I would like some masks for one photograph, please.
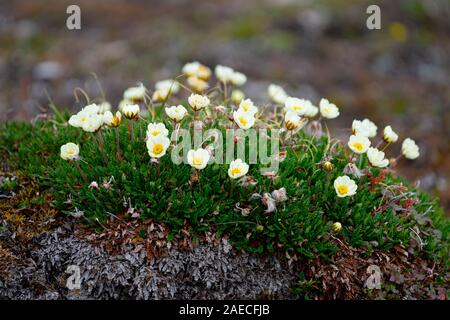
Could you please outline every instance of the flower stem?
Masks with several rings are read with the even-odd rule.
[[[99,148],[101,151],[103,158],[104,161],[107,166],[108,162],[108,161],[106,153],[104,149],[104,141],[103,136],[100,130],[99,132],[98,130],[97,135]]]
[[[89,183],[89,182],[86,176],[82,170],[80,166],[78,161],[75,161],[75,165],[77,168],[83,180],[87,183]]]
[[[116,156],[118,161],[122,161],[121,149],[120,148],[119,131],[118,127],[115,128],[116,140]]]

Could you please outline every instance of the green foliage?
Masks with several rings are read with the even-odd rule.
[[[159,166],[151,162],[144,143],[139,139],[132,141],[128,138],[126,122],[120,128],[120,142],[124,160],[116,160],[115,129],[101,130],[105,142],[106,164],[93,135],[72,127],[60,126],[51,122],[38,122],[34,124],[12,122],[0,126],[1,154],[26,175],[37,178],[41,184],[52,190],[57,208],[66,213],[81,210],[89,221],[98,227],[111,215],[132,210],[140,214],[141,219],[153,219],[167,224],[171,229],[170,238],[186,226],[193,235],[212,229],[221,234],[227,234],[236,248],[255,253],[281,251],[302,258],[329,257],[338,249],[332,240],[331,225],[338,220],[343,226],[340,234],[350,245],[371,248],[389,249],[400,244],[408,248],[415,227],[422,231],[423,253],[448,263],[448,241],[450,224],[435,200],[431,201],[429,196],[413,189],[407,191],[416,197],[417,201],[413,208],[395,209],[391,206],[382,206],[387,203],[383,191],[383,185],[392,186],[399,185],[405,181],[389,174],[380,185],[373,186],[368,176],[360,178],[356,196],[349,198],[338,198],[333,187],[333,180],[342,173],[346,161],[341,147],[337,147],[333,160],[334,170],[326,173],[320,166],[328,142],[326,137],[312,142],[310,137],[300,136],[305,145],[295,150],[289,149],[285,160],[280,165],[277,178],[273,181],[260,174],[259,165],[251,165],[249,173],[256,181],[255,185],[242,186],[227,176],[227,165],[212,164],[200,172],[198,182],[190,183],[194,170],[186,164],[174,165],[169,154],[161,158]],[[80,144],[80,158],[79,165],[89,181],[84,181],[77,168],[73,163],[62,160],[59,156],[59,146],[70,141]],[[277,204],[277,212],[265,213],[266,208],[254,194],[269,193],[282,187],[286,188],[288,200]],[[145,123],[141,120],[135,128],[136,136],[145,131]],[[236,206],[250,210],[246,217]],[[92,181],[97,181],[99,188],[93,188],[88,185]],[[374,176],[379,176],[378,170],[372,170]],[[362,167],[367,160],[362,159]],[[41,201],[37,198],[30,201]]]

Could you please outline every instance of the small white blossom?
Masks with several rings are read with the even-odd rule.
[[[336,178],[334,182],[334,186],[336,193],[338,197],[343,197],[352,196],[356,194],[357,186],[355,182],[347,176],[341,176],[337,178]]]

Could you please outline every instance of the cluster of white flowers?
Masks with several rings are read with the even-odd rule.
[[[235,70],[230,67],[221,65],[217,65],[215,69],[215,75],[218,80],[219,80],[223,83],[230,83],[236,86],[242,86],[246,83],[247,79],[247,77],[243,73],[235,71]]]
[[[250,99],[246,99],[242,101],[241,101],[237,110],[233,112],[233,118],[235,122],[239,127],[240,128],[245,130],[250,128],[254,125],[256,120],[255,116],[258,111],[258,107],[254,105],[253,101]]]
[[[111,120],[109,115],[112,115],[110,111],[106,111],[104,114],[100,113],[101,110],[98,104],[89,104],[76,114],[71,116],[68,123],[72,126],[80,128],[87,132],[96,132],[105,124],[109,125]]]
[[[82,128],[85,132],[96,132],[103,127],[112,127],[117,128],[122,123],[122,115],[129,120],[130,132],[134,132],[132,126],[133,121],[138,121],[140,117],[140,102],[146,102],[146,89],[143,84],[126,89],[115,115],[111,111],[111,104],[105,100],[99,104],[89,104],[76,114],[70,117],[69,122],[71,126]],[[377,137],[378,127],[368,119],[359,120],[355,119],[352,123],[352,133],[348,140],[347,145],[351,152],[349,159],[349,165],[359,171],[354,162],[353,156],[358,155],[361,161],[365,155],[371,167],[385,168],[392,162],[386,157],[385,150],[389,145],[398,141],[399,136],[389,125],[384,128],[382,134],[382,139],[377,146],[373,147],[370,139]],[[319,119],[314,121],[315,125],[323,119],[336,119],[340,114],[339,107],[325,98],[321,99],[317,108],[310,100],[289,96],[281,86],[272,83],[268,88],[268,94],[275,103],[284,105],[284,126],[289,131],[301,130],[309,120],[319,115]],[[211,104],[210,98],[203,93],[209,86],[208,81],[212,74],[211,69],[196,61],[184,65],[182,71],[186,78],[186,85],[194,91],[188,98],[188,103],[194,112],[193,121],[193,127],[197,128],[197,117],[201,111],[205,110],[206,117],[211,117],[211,112],[208,108]],[[238,107],[232,114],[230,118],[240,129],[248,130],[255,125],[259,110],[252,100],[245,97],[245,93],[236,88],[231,95],[231,102]],[[150,122],[147,127],[145,143],[150,157],[156,159],[163,157],[170,146],[169,132],[164,123]],[[244,85],[247,80],[245,75],[226,66],[217,65],[214,71],[217,78],[223,86],[225,91],[227,84],[238,86]],[[175,80],[170,79],[156,82],[152,100],[160,102],[166,101],[174,94],[178,93],[181,85]],[[334,186],[337,196],[342,198],[352,196],[356,194],[358,187],[356,182],[346,175],[342,175],[334,180]],[[205,169],[211,158],[211,153],[208,149],[198,148],[187,153],[187,161],[189,165],[198,170]],[[165,113],[173,122],[173,130],[178,130],[180,124],[189,112],[182,104],[165,107]],[[228,174],[231,179],[237,179],[247,175],[250,166],[241,159],[236,159],[229,164]],[[419,148],[413,139],[407,138],[402,142],[401,153],[406,159],[415,159],[420,156]],[[79,146],[73,143],[68,143],[61,146],[60,155],[64,160],[77,160],[79,156]],[[213,110],[218,114],[226,114],[229,106],[226,93],[224,93],[224,105],[215,106]],[[333,171],[334,166],[327,158],[322,163],[322,168],[328,172]],[[117,146],[119,149],[119,134],[117,129]],[[336,225],[336,230],[340,230],[341,226]],[[377,149],[384,143],[384,148]],[[360,177],[362,173],[354,175]],[[203,122],[199,121],[201,128]]]
[[[352,134],[349,139],[347,144],[352,152],[361,156],[366,153],[369,164],[374,167],[385,168],[389,166],[390,162],[386,157],[384,150],[392,143],[395,143],[398,139],[398,134],[393,130],[391,126],[386,126],[383,131],[383,140],[386,144],[382,151],[375,147],[371,147],[371,143],[370,138],[375,138],[377,135],[378,127],[370,119],[358,120],[354,119],[352,123]],[[352,188],[357,184],[347,176],[345,176],[345,181],[342,176],[335,180],[335,186],[336,192],[339,197],[351,196],[356,192],[356,188]],[[419,149],[414,140],[407,138],[402,142],[402,154],[405,158],[413,160],[420,156]]]
[[[185,64],[182,69],[183,74],[187,75],[187,83],[190,88],[196,92],[200,93],[204,91],[209,88],[208,80],[210,79],[211,75],[211,70],[206,66],[196,61],[193,62],[190,62]]]
[[[146,137],[146,144],[148,152],[151,158],[160,158],[165,155],[168,148],[170,144],[170,139],[168,138],[169,132],[167,128],[165,127],[164,123],[150,123],[147,128]]]

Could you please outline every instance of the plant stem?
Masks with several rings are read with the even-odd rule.
[[[108,162],[108,161],[106,153],[104,149],[104,141],[103,136],[100,130],[99,132],[98,130],[97,135],[99,148],[101,151],[103,158],[104,161],[107,166]]]
[[[115,129],[116,139],[116,156],[118,161],[122,161],[121,151],[120,146],[119,134],[119,130],[117,126]]]
[[[77,168],[83,180],[87,183],[89,183],[89,182],[86,176],[82,170],[80,166],[78,161],[75,160],[75,165]]]

